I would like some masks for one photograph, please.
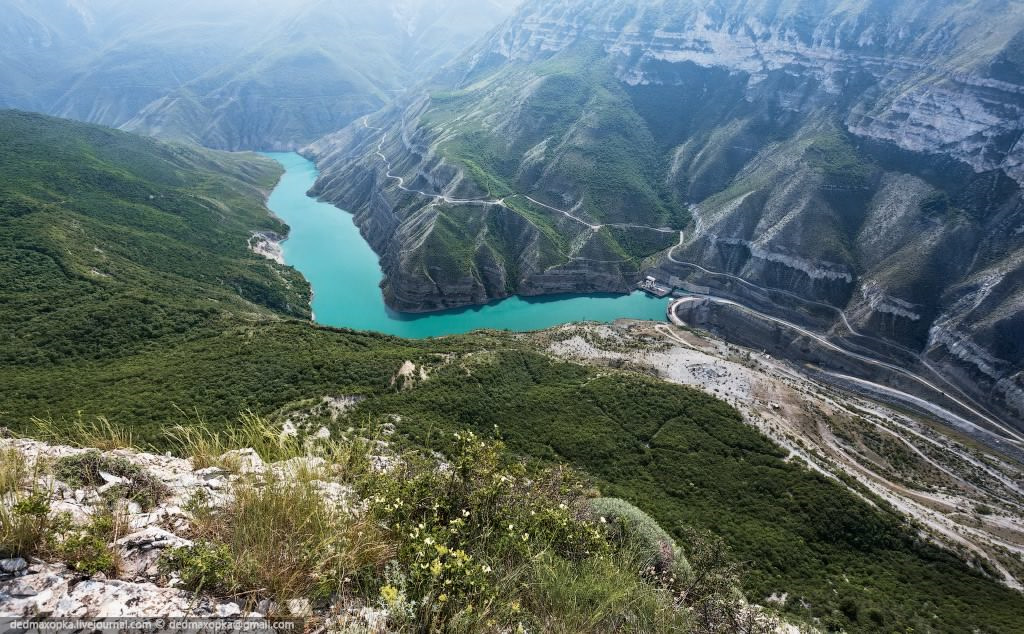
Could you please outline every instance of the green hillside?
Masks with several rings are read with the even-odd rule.
[[[794,618],[813,619],[825,628],[855,631],[1014,631],[1024,610],[1024,598],[917,537],[917,531],[877,500],[868,502],[843,484],[809,471],[744,423],[733,408],[705,394],[626,372],[602,372],[553,360],[534,349],[528,338],[499,332],[416,342],[312,326],[306,320],[309,289],[294,272],[251,254],[246,245],[253,230],[284,231],[261,203],[277,172],[266,159],[185,149],[98,128],[14,112],[0,112],[0,260],[4,266],[0,294],[0,424],[26,434],[35,430],[31,417],[44,417],[69,430],[75,418],[102,415],[131,428],[139,443],[162,443],[168,426],[204,419],[215,428],[230,425],[245,408],[269,415],[310,409],[325,396],[367,396],[347,417],[310,420],[336,427],[394,425],[400,442],[447,451],[439,433],[471,429],[488,436],[497,428],[511,450],[538,464],[566,463],[582,471],[603,494],[626,498],[654,517],[683,544],[691,528],[718,533],[744,568],[743,587],[752,601],[763,603],[773,593],[789,593],[783,609]],[[405,380],[396,375],[406,360],[426,368],[428,379]]]

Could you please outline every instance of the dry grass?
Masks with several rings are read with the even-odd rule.
[[[133,433],[128,428],[114,423],[104,417],[86,419],[81,414],[76,418],[56,421],[52,419],[32,418],[33,431],[28,436],[53,444],[65,445],[80,448],[91,448],[105,451],[136,448]]]
[[[193,579],[195,585],[234,597],[268,597],[284,607],[290,599],[324,600],[333,594],[353,587],[361,578],[377,576],[394,551],[373,523],[350,514],[332,504],[315,482],[271,476],[261,481],[241,480],[233,488],[231,501],[224,507],[193,505],[194,539],[202,546],[172,555],[182,576]]]
[[[182,412],[188,419],[186,424],[176,426],[167,432],[168,440],[178,454],[190,459],[195,468],[219,467],[231,471],[237,471],[239,465],[223,454],[234,450],[251,448],[265,461],[274,462],[305,456],[308,450],[297,437],[284,434],[266,419],[251,412],[243,413],[239,418],[238,424],[222,431],[214,431],[198,413],[190,415]]]
[[[0,497],[16,492],[25,481],[28,476],[28,467],[26,459],[23,453],[14,447],[0,449]]]

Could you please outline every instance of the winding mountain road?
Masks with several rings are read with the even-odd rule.
[[[791,322],[765,314],[734,301],[710,296],[687,296],[673,301],[668,308],[668,316],[674,325],[685,326],[685,322],[678,316],[677,309],[687,303],[708,302],[731,307],[794,331],[813,340],[832,351],[867,364],[894,372],[912,380],[944,396],[949,400],[1001,432],[1001,436],[986,428],[966,420],[933,404],[928,405],[949,415],[944,418],[956,426],[969,425],[976,431],[993,436],[996,443],[1008,442],[1019,448],[1024,448],[1024,436],[1012,429],[982,413],[967,403],[955,397],[928,380],[901,367],[849,351],[833,343],[823,336]],[[879,390],[894,396],[899,396],[911,402],[927,402],[914,395],[886,386],[877,386]],[[872,386],[878,385],[860,378],[855,380]]]
[[[675,250],[682,247],[685,240],[685,233],[681,231],[679,243],[667,252],[667,259],[676,264],[692,268],[711,276],[729,279],[740,283],[748,287],[768,294],[775,293],[781,294],[794,299],[807,305],[823,308],[836,314],[851,335],[868,339],[899,350],[913,358],[929,371],[933,377],[943,383],[946,387],[955,391],[963,398],[971,402],[974,408],[985,411],[989,420],[995,416],[959,387],[948,379],[937,369],[920,353],[894,342],[877,338],[859,331],[852,326],[845,311],[833,305],[808,299],[786,290],[772,287],[764,287],[732,274],[710,270],[695,263],[677,259],[674,254]]]
[[[382,150],[387,138],[387,133],[384,129],[368,125],[368,117],[363,117],[364,128],[380,131],[382,135],[375,152],[385,165],[385,176],[390,179],[395,180],[400,190],[449,204],[463,205],[499,206],[512,210],[505,201],[511,198],[523,198],[531,203],[564,216],[582,225],[595,232],[605,227],[642,229],[663,233],[675,233],[675,229],[664,227],[653,227],[644,225],[624,223],[607,223],[597,224],[589,222],[567,210],[561,209],[542,202],[528,195],[516,193],[501,199],[457,199],[441,194],[434,194],[410,188],[406,186],[404,178],[393,173],[392,164]]]
[[[890,342],[882,342],[900,349],[916,358],[933,376],[971,403],[967,403],[951,395],[928,380],[898,366],[847,350],[833,343],[824,337],[798,325],[765,314],[731,300],[711,297],[684,298],[670,307],[669,314],[676,322],[675,309],[683,301],[704,299],[731,306],[784,326],[812,338],[831,350],[869,364],[899,373],[945,396],[968,411],[1007,434],[1011,441],[1018,444],[1024,443],[1024,438],[1009,428],[993,419],[992,415],[978,411],[986,409],[947,379],[924,359],[920,354]],[[403,177],[393,173],[393,166],[383,150],[388,134],[386,130],[369,125],[369,117],[364,117],[362,121],[364,128],[381,132],[381,137],[376,147],[375,154],[385,164],[385,177],[395,181],[400,190],[446,204],[459,205],[497,206],[514,211],[505,201],[511,198],[520,197],[535,205],[561,215],[595,232],[605,227],[631,228],[666,233],[675,233],[676,229],[624,223],[596,224],[588,221],[567,210],[555,207],[525,194],[515,194],[499,199],[460,199],[441,194],[430,193],[408,187]],[[685,232],[679,230],[679,243],[666,251],[666,259],[678,265],[693,268],[707,275],[729,279],[764,293],[779,293],[808,305],[825,309],[837,315],[846,330],[853,336],[875,339],[858,331],[841,308],[825,303],[807,299],[787,290],[760,286],[738,276],[711,270],[692,262],[677,259],[674,252],[685,243]],[[907,398],[921,400],[907,393]],[[580,259],[568,254],[569,259]],[[955,414],[948,414],[961,420]]]

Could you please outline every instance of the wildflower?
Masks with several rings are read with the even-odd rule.
[[[389,605],[393,605],[398,602],[399,594],[398,589],[390,585],[385,585],[380,590],[380,594],[385,603]]]
[[[443,571],[443,567],[439,559],[435,558],[435,559],[430,565],[430,572],[433,577],[439,577]]]
[[[462,512],[463,517],[469,517],[470,515],[470,511],[467,509],[463,509]]]
[[[444,603],[448,601],[448,597],[447,594],[442,594],[438,596],[438,600],[440,603]]]
[[[489,573],[493,570],[492,569],[489,565],[483,565],[482,564],[481,569],[483,573]]]
[[[523,533],[522,535],[522,539],[524,542],[528,541],[529,537],[529,533]]]

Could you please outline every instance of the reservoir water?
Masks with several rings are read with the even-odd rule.
[[[664,320],[667,302],[638,292],[628,295],[553,296],[540,299],[511,298],[485,306],[420,315],[398,313],[386,307],[379,285],[383,276],[377,256],[362,237],[349,214],[327,203],[320,202],[306,195],[317,177],[317,169],[312,162],[294,153],[267,153],[284,167],[285,173],[269,198],[268,207],[292,228],[289,237],[282,245],[285,261],[304,275],[314,289],[313,312],[318,323],[334,327],[376,331],[411,338],[421,338],[463,333],[479,329],[535,330],[575,321],[593,321],[610,322],[620,318]]]

